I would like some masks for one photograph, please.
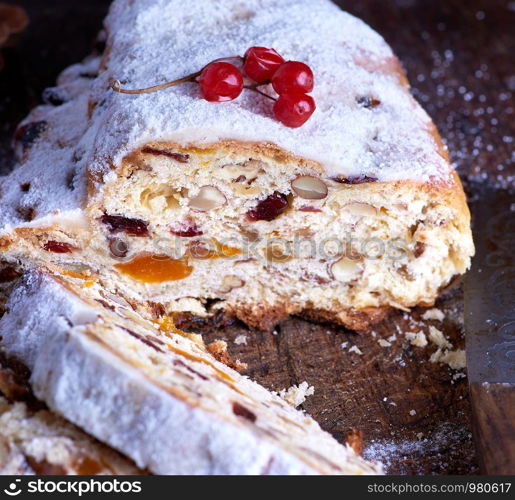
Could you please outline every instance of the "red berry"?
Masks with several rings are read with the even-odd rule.
[[[274,105],[273,109],[276,119],[288,127],[295,128],[302,126],[310,117],[312,115],[316,108],[314,99],[308,95],[300,93],[293,93],[280,95]]]
[[[224,102],[232,100],[238,97],[242,91],[243,87],[243,78],[239,69],[235,66],[226,62],[216,62],[208,65],[202,70],[199,81],[202,97],[208,101],[215,102]]]
[[[271,221],[283,213],[288,207],[288,201],[286,195],[283,194],[276,191],[274,193],[258,203],[255,208],[246,213],[249,220],[254,221],[262,220]]]
[[[253,80],[259,83],[270,81],[278,68],[285,62],[282,56],[273,48],[257,47],[250,47],[245,54],[245,59],[243,68],[247,76]]]
[[[312,91],[314,86],[314,76],[310,67],[302,62],[294,61],[287,61],[279,67],[272,77],[272,84],[275,91],[280,95],[295,92],[308,93]]]

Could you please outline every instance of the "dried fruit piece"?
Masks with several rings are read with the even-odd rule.
[[[330,270],[332,277],[337,280],[343,282],[347,282],[351,281],[356,278],[361,274],[362,270],[362,266],[359,260],[350,259],[344,256],[342,257],[331,265]]]
[[[28,123],[18,128],[15,135],[15,140],[20,142],[22,146],[23,150],[30,148],[33,144],[43,133],[46,129],[49,124],[45,121],[39,121],[35,122]]]
[[[288,201],[286,195],[283,194],[276,191],[263,200],[260,201],[255,208],[247,212],[247,218],[252,221],[256,221],[263,220],[270,221],[281,215],[288,207]]]
[[[63,254],[66,253],[72,253],[77,248],[68,243],[53,240],[49,240],[44,244],[43,249],[50,252]]]
[[[257,416],[251,411],[239,403],[235,402],[233,402],[233,413],[238,416],[242,417],[248,420],[253,423],[257,420]]]
[[[241,254],[241,250],[237,248],[222,244],[212,237],[210,240],[204,241],[194,241],[188,244],[188,248],[187,255],[194,259],[207,259],[226,258]]]
[[[177,236],[184,237],[193,237],[202,235],[203,231],[198,227],[194,221],[189,220],[177,223],[174,227],[170,229],[171,233]]]
[[[307,199],[311,199],[315,200],[324,199],[328,193],[328,189],[326,184],[322,180],[312,176],[299,176],[291,182],[292,188],[296,194],[302,198]]]
[[[346,177],[336,176],[331,178],[333,181],[344,184],[359,184],[373,182],[377,182],[378,178],[365,175],[359,175],[357,176]]]
[[[181,259],[174,259],[164,254],[153,254],[145,252],[138,255],[128,262],[116,264],[114,267],[126,275],[138,281],[151,284],[159,283],[184,279],[192,273],[193,267],[188,265],[186,261]]]
[[[198,194],[190,199],[188,205],[192,208],[196,210],[203,211],[208,211],[214,209],[219,208],[225,204],[227,200],[224,194],[217,188],[213,186],[202,186],[199,191]]]
[[[146,146],[141,151],[146,154],[150,154],[154,155],[159,156],[159,155],[168,157],[173,159],[181,163],[188,163],[190,156],[187,154],[174,152],[170,152],[165,150],[161,150],[159,149]]]
[[[370,109],[374,108],[380,105],[381,101],[373,97],[369,96],[361,96],[357,98],[357,103],[361,106],[365,108]]]
[[[115,233],[123,232],[128,235],[133,236],[144,237],[149,236],[148,225],[145,221],[138,219],[133,219],[122,216],[114,215],[105,215],[100,218],[101,222],[109,227],[109,231],[114,234]]]
[[[425,251],[426,247],[426,243],[425,243],[421,241],[418,241],[415,243],[414,252],[413,251],[415,258],[417,258],[421,256]]]

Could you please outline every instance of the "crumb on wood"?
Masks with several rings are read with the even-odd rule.
[[[245,370],[248,365],[237,360],[233,360],[230,355],[227,349],[227,342],[220,340],[216,340],[206,346],[207,351],[216,359],[229,367],[238,371]]]
[[[239,335],[235,338],[234,343],[238,345],[246,345],[247,343],[247,336],[244,334],[240,334],[242,335]]]
[[[378,344],[382,347],[390,347],[391,345],[391,343],[387,340],[383,339],[379,339],[378,342]]]
[[[466,368],[466,358],[465,351],[462,349],[451,351],[439,348],[435,353],[433,353],[430,359],[431,362],[438,362],[448,364],[451,369],[458,370]]]
[[[432,308],[425,311],[422,315],[422,319],[426,320],[430,320],[443,321],[445,317],[445,315],[440,309],[436,308]]]
[[[363,355],[363,352],[355,345],[354,345],[350,348],[349,348],[348,352],[353,352],[359,355]]]
[[[441,349],[451,349],[452,345],[445,337],[442,331],[431,325],[429,328],[429,337],[431,341]]]
[[[354,451],[357,455],[361,455],[363,451],[363,432],[358,429],[353,429],[347,434],[346,439],[348,444]]]
[[[314,387],[310,385],[305,381],[297,386],[294,385],[287,389],[283,389],[278,392],[278,394],[281,398],[294,407],[297,407],[305,402],[306,398],[314,394]]]
[[[428,342],[426,336],[423,331],[418,331],[420,332],[414,333],[410,332],[406,333],[406,337],[410,342],[410,344],[415,346],[418,347],[423,347],[427,346]]]

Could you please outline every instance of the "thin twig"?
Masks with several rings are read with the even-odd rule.
[[[199,71],[186,76],[185,77],[162,84],[140,89],[125,89],[120,86],[119,80],[111,80],[110,85],[111,89],[119,93],[130,94],[137,94],[150,93],[175,86],[187,82],[195,82],[197,77],[201,75],[202,71],[211,64],[217,62],[225,61],[229,59],[238,59],[243,62],[244,58],[240,56],[230,56],[228,57],[220,58],[210,62]]]

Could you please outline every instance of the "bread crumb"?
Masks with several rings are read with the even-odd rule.
[[[391,343],[388,341],[383,339],[379,339],[378,342],[378,344],[382,347],[387,347],[391,346]]]
[[[237,371],[244,370],[248,367],[248,365],[238,360],[233,360],[229,354],[227,347],[227,342],[220,340],[216,340],[206,346],[206,350],[216,359],[227,366]]]
[[[343,342],[341,343],[341,347],[342,349],[346,349],[347,345],[348,345],[348,341]]]
[[[283,389],[277,393],[281,398],[294,407],[298,407],[300,405],[305,402],[306,398],[314,394],[314,387],[309,385],[306,380],[297,386],[294,385],[287,389]]]
[[[364,353],[355,345],[350,348],[349,348],[348,352],[353,352],[359,355],[361,355]]]
[[[462,369],[466,367],[466,357],[464,349],[459,349],[454,351],[442,350],[440,347],[436,352],[431,355],[430,360],[432,362],[437,362],[444,363],[448,364],[451,369],[457,370]]]
[[[415,416],[417,412],[415,411],[417,410],[412,410],[414,409],[410,410],[409,414],[412,416]]]
[[[396,340],[397,338],[395,334],[391,335],[390,338],[389,336],[387,340],[390,342],[392,342]]]
[[[428,343],[426,336],[422,331],[417,332],[419,333],[406,333],[406,338],[410,341],[411,345],[413,345],[419,347],[425,347]]]
[[[244,344],[245,346],[247,343],[247,336],[243,334],[237,336],[234,341],[235,344],[240,345]]]
[[[420,432],[416,434],[417,439],[421,440],[423,438],[424,434],[421,432]]]
[[[430,320],[443,321],[445,317],[444,313],[440,310],[436,308],[431,308],[433,309],[426,310],[422,316],[421,315],[422,319],[426,320]]]
[[[440,348],[443,349],[443,348],[450,349],[452,348],[452,344],[448,342],[441,330],[436,329],[433,325],[429,326],[429,336],[430,340]]]

